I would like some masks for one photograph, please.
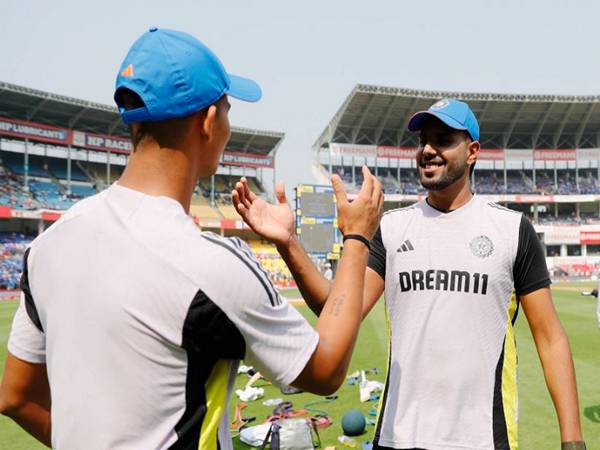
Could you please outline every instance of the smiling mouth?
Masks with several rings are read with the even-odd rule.
[[[445,165],[443,162],[435,161],[423,161],[420,165],[424,172],[426,173],[430,173],[435,171]]]

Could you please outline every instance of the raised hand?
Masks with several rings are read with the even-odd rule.
[[[240,181],[236,183],[235,188],[231,193],[234,206],[246,224],[254,231],[262,237],[278,245],[285,245],[291,238],[294,234],[295,222],[294,216],[286,198],[284,186],[282,182],[277,182],[275,191],[277,202],[273,204],[267,202],[251,191],[248,185],[247,179],[244,176]]]
[[[338,216],[338,226],[343,235],[352,234],[359,234],[370,240],[371,240],[378,227],[383,210],[383,194],[381,183],[374,177],[365,165],[362,169],[364,180],[360,191],[355,199],[351,202],[348,201],[347,195],[341,178],[337,175],[333,175],[332,182],[337,202]]]

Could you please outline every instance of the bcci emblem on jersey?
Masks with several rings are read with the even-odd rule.
[[[470,242],[469,246],[473,254],[477,257],[481,258],[485,258],[489,256],[493,253],[494,249],[494,245],[490,238],[484,235],[481,235],[476,237]]]

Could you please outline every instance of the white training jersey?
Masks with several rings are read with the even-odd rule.
[[[467,204],[452,212],[440,212],[422,201],[406,208],[390,211],[383,216],[380,227],[373,241],[368,265],[385,279],[385,299],[390,335],[390,351],[387,381],[374,441],[376,448],[444,450],[513,450],[517,447],[516,348],[512,331],[518,308],[518,295],[526,294],[550,284],[542,247],[531,224],[520,214],[475,196]]]
[[[35,363],[46,362],[52,398],[52,444],[54,449],[231,449],[227,406],[239,359],[244,359],[277,384],[289,384],[297,378],[317,346],[318,336],[300,314],[279,295],[244,242],[200,231],[178,202],[170,198],[150,196],[115,184],[103,192],[77,204],[34,241],[26,253],[22,280],[23,300],[15,316],[8,349],[16,358]]]

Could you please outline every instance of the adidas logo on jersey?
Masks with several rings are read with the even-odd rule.
[[[397,250],[398,253],[412,251],[414,251],[414,248],[410,240],[405,240],[404,242]]]

